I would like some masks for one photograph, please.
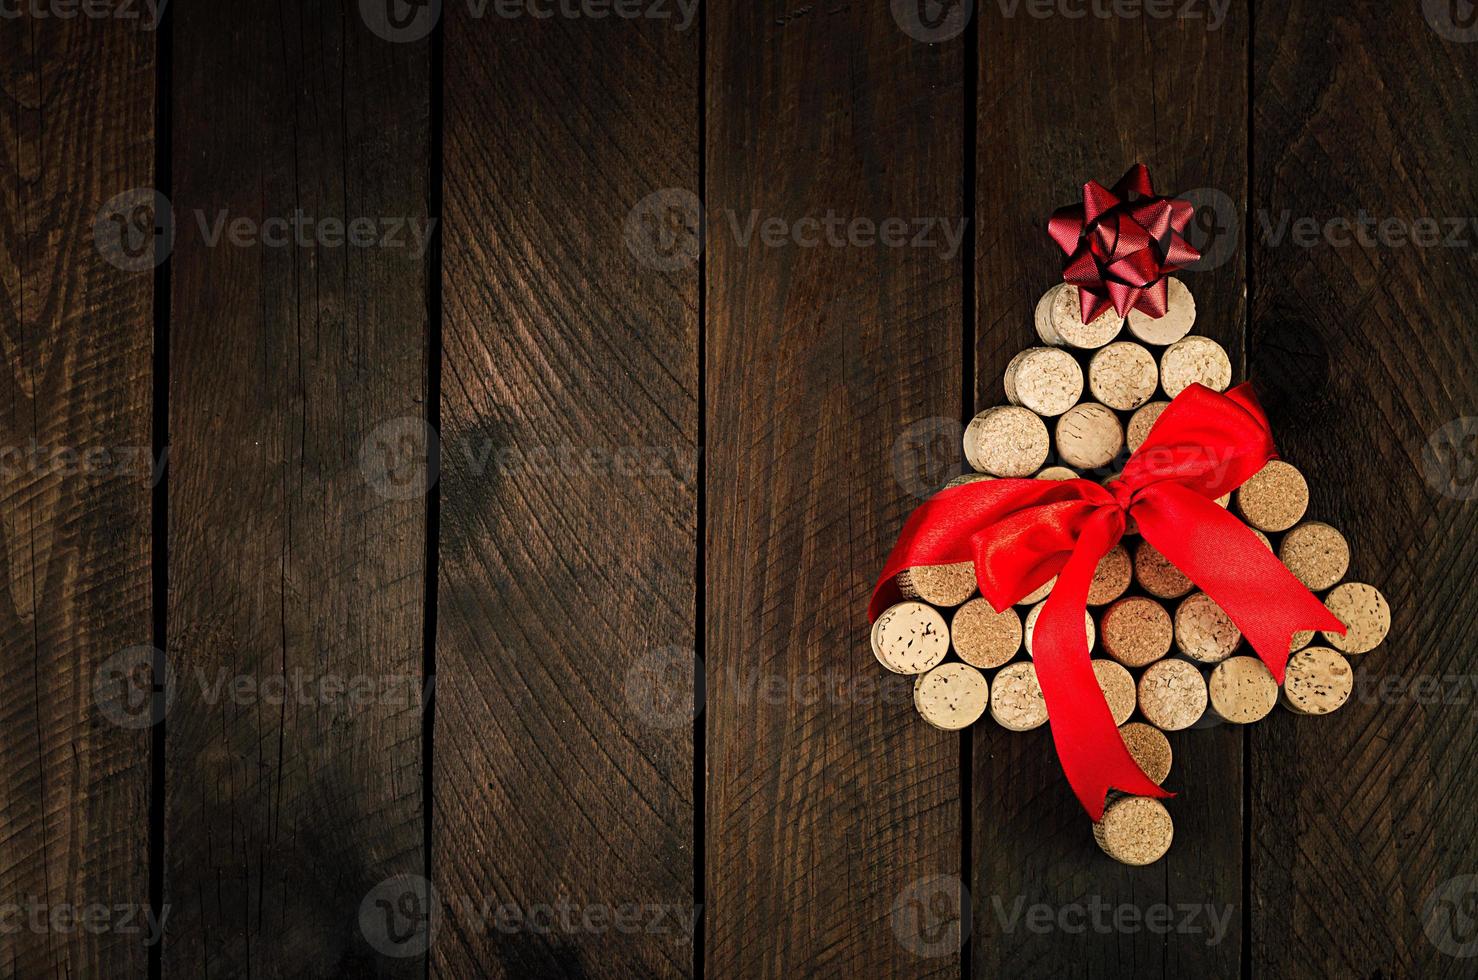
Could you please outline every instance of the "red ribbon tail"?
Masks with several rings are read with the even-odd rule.
[[[1034,633],[1033,658],[1049,717],[1049,723],[1059,759],[1074,794],[1095,822],[1102,818],[1107,793],[1113,788],[1139,796],[1168,797],[1172,795],[1150,780],[1126,748],[1093,671],[1084,628],[1087,593],[1098,563],[1123,533],[1122,513],[1115,510],[1102,510],[1089,521],[1048,598]]]
[[[1282,684],[1293,633],[1302,630],[1326,630],[1343,634],[1346,627],[1237,518],[1211,500],[1178,484],[1162,484],[1142,494],[1132,511],[1144,537],[1221,607],[1262,659],[1278,683]]]

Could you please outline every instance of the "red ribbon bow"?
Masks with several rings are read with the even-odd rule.
[[[1154,195],[1147,167],[1136,163],[1110,190],[1093,180],[1083,185],[1083,203],[1058,209],[1049,220],[1048,233],[1065,254],[1063,280],[1080,288],[1080,314],[1084,323],[1093,321],[1110,303],[1122,318],[1133,308],[1157,319],[1167,311],[1167,286],[1164,276],[1197,260],[1201,254],[1182,237],[1195,211],[1189,201]]]
[[[940,491],[915,510],[906,523],[873,592],[868,614],[871,621],[899,598],[894,576],[910,567],[973,561],[981,594],[1000,612],[1058,576],[1035,628],[1033,658],[1060,761],[1076,796],[1095,821],[1100,820],[1109,788],[1143,796],[1170,797],[1141,771],[1123,743],[1092,669],[1083,625],[1088,590],[1100,559],[1119,541],[1131,516],[1143,537],[1226,611],[1281,685],[1293,632],[1305,629],[1344,632],[1344,627],[1236,517],[1214,502],[1258,472],[1276,453],[1267,421],[1248,384],[1222,395],[1195,384],[1171,401],[1119,477],[1105,486],[1086,480],[1001,479],[971,483]]]

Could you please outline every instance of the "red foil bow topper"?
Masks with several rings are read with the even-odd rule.
[[[1133,308],[1155,319],[1164,316],[1168,305],[1165,276],[1199,259],[1201,254],[1182,237],[1195,212],[1189,201],[1154,195],[1148,169],[1142,164],[1134,164],[1110,190],[1091,180],[1083,185],[1083,203],[1058,209],[1049,220],[1048,233],[1064,253],[1063,280],[1079,287],[1082,322],[1090,322],[1111,305],[1122,318]]]
[[[1242,522],[1214,501],[1255,475],[1276,453],[1267,419],[1247,384],[1221,394],[1195,383],[1170,402],[1118,478],[1103,486],[1088,480],[992,479],[944,489],[926,501],[909,517],[875,587],[869,609],[870,622],[900,598],[895,576],[906,568],[973,561],[980,592],[999,613],[1057,576],[1036,628],[1034,662],[1057,752],[1071,787],[1094,821],[1100,820],[1110,788],[1148,797],[1171,795],[1150,780],[1128,753],[1093,672],[1083,624],[1088,590],[1099,561],[1119,541],[1132,517],[1141,535],[1215,601],[1235,623],[1278,682],[1282,684],[1292,633],[1303,629],[1345,633],[1345,627]]]

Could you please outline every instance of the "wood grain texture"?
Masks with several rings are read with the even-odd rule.
[[[981,6],[977,141],[977,407],[1004,403],[1002,373],[1013,354],[1035,343],[1031,317],[1039,296],[1060,277],[1060,254],[1044,231],[1050,212],[1081,197],[1081,184],[1090,177],[1110,186],[1135,161],[1148,165],[1157,189],[1210,202],[1209,188],[1242,202],[1246,183],[1246,11],[1233,6],[1225,23],[1183,19],[1007,16],[993,3]],[[1239,970],[1242,918],[1242,735],[1231,726],[1171,735],[1176,762],[1166,786],[1181,795],[1167,804],[1175,823],[1175,844],[1164,860],[1141,870],[1117,866],[1095,848],[1090,823],[1070,793],[1046,728],[1022,735],[984,726],[975,729],[973,786],[974,812],[975,976],[1235,976]],[[1224,263],[1183,276],[1198,302],[1197,332],[1226,346],[1239,375],[1244,317],[1242,252],[1226,249]],[[1213,934],[1203,914],[1190,929],[1162,934],[1145,927],[1066,932],[1063,928],[1032,929],[1025,914],[1043,905],[1072,927],[1081,911],[1112,923],[1116,907],[1130,906],[1138,916],[1161,904],[1207,907],[1230,920],[1229,932]],[[1203,228],[1241,228],[1241,204],[1232,215],[1202,209]],[[1218,239],[1202,234],[1194,238],[1210,256]],[[1094,903],[1103,903],[1112,911],[1093,913]]]
[[[460,4],[447,7],[444,90],[446,123],[442,498],[433,827],[435,883],[446,915],[432,968],[441,977],[683,977],[692,974],[695,928],[693,754],[698,463],[698,267],[678,252],[646,252],[644,215],[672,232],[666,207],[637,215],[638,238],[626,244],[627,218],[651,192],[697,189],[699,27],[666,20],[476,19]]]
[[[163,961],[166,976],[258,977],[421,976],[425,960],[370,941],[361,927],[360,903],[388,877],[424,872],[421,715],[426,501],[401,481],[422,464],[412,443],[426,410],[426,258],[401,221],[427,222],[429,68],[426,43],[391,44],[367,30],[356,3],[312,2],[269,9],[244,2],[220,2],[175,10],[173,192],[177,231],[172,283],[169,663],[177,696],[167,719],[166,898],[172,908]],[[373,223],[351,242],[324,219]],[[297,228],[267,223],[301,216]]]
[[[1387,643],[1355,660],[1356,692],[1350,703],[1326,719],[1299,719],[1280,713],[1252,732],[1253,968],[1257,976],[1472,976],[1472,953],[1474,880],[1459,878],[1478,870],[1478,813],[1469,760],[1478,747],[1470,682],[1475,670],[1475,503],[1441,493],[1442,479],[1427,480],[1424,452],[1444,425],[1478,414],[1478,363],[1471,323],[1478,287],[1473,275],[1476,181],[1470,163],[1478,147],[1478,116],[1470,98],[1478,72],[1478,45],[1449,41],[1431,25],[1462,14],[1464,5],[1362,2],[1338,9],[1302,2],[1258,9],[1254,50],[1254,206],[1269,218],[1254,220],[1252,363],[1281,451],[1310,477],[1310,515],[1340,527],[1352,547],[1350,579],[1374,583],[1389,599],[1394,624]],[[1335,232],[1336,242],[1277,234],[1283,217],[1359,221],[1362,211],[1376,221],[1435,219],[1443,241],[1462,219],[1460,245]],[[1472,423],[1440,454],[1443,469],[1472,485]]]
[[[108,671],[116,655],[150,642],[150,429],[151,275],[112,265],[93,241],[94,218],[115,195],[152,183],[154,37],[132,26],[8,16],[0,22],[0,470],[0,902],[5,905],[0,974],[19,977],[142,976],[148,961],[144,935],[128,931],[120,906],[138,910],[148,901],[149,731],[105,710],[94,697],[94,681],[123,685],[141,675]],[[51,912],[103,903],[110,909],[97,932],[49,919]]]
[[[1460,3],[1234,5],[1225,20],[1103,17],[1007,3],[977,3],[978,30],[930,45],[901,30],[889,5],[711,4],[704,29],[674,2],[665,18],[512,17],[477,3],[445,3],[445,74],[434,79],[431,40],[353,0],[273,8],[224,0],[176,8],[172,69],[174,241],[170,334],[169,635],[164,854],[149,854],[151,728],[137,685],[150,656],[151,388],[156,37],[141,23],[0,15],[0,977],[146,976],[150,861],[163,862],[167,977],[691,977],[958,977],[962,833],[970,833],[970,973],[982,977],[1467,977],[1478,949],[1474,702],[1478,497],[1453,491],[1478,473],[1478,347],[1473,340],[1478,53]],[[958,461],[966,315],[975,317],[974,408],[1002,403],[1005,363],[1034,341],[1031,310],[1060,268],[1044,222],[1090,176],[1111,183],[1133,160],[1200,205],[1197,333],[1217,338],[1258,385],[1283,455],[1309,475],[1312,517],[1338,526],[1352,545],[1351,577],[1383,589],[1395,619],[1390,640],[1356,660],[1356,696],[1327,719],[1289,716],[1173,734],[1176,844],[1160,864],[1128,870],[1101,856],[1055,760],[1048,732],[969,731],[973,767],[959,771],[961,741],[918,720],[908,678],[884,677],[865,647],[871,579],[908,512]],[[425,678],[429,358],[442,364],[435,801],[423,798]],[[974,270],[929,219],[960,220],[965,140],[976,139]],[[103,931],[19,923],[10,910],[110,906]],[[440,283],[424,234],[435,180],[444,180],[449,235]],[[431,926],[399,903],[428,864],[438,893]],[[430,95],[439,84],[445,103],[445,174],[435,174]],[[372,245],[347,242],[321,219],[368,218]],[[907,242],[890,244],[849,221],[902,218]],[[444,291],[443,345],[427,322],[429,288]],[[1169,931],[1113,924],[1167,906]],[[695,760],[696,712],[708,758]]]
[[[727,3],[708,15],[708,494],[707,561],[708,797],[708,977],[959,976],[958,895],[933,879],[960,874],[959,736],[929,729],[911,706],[912,677],[883,678],[868,649],[866,608],[874,577],[915,498],[908,458],[921,433],[944,431],[950,460],[959,456],[962,304],[961,257],[935,225],[932,244],[912,244],[916,219],[938,218],[961,232],[962,40],[926,45],[902,32],[884,4],[814,6],[781,11],[772,4]],[[828,218],[908,221],[910,244],[890,246],[801,223]]]

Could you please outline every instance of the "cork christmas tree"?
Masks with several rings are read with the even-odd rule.
[[[1231,359],[1218,343],[1195,332],[1199,312],[1190,283],[1175,274],[1198,257],[1181,235],[1192,216],[1189,203],[1154,195],[1147,171],[1136,165],[1111,189],[1089,181],[1081,203],[1054,213],[1048,230],[1064,256],[1063,281],[1046,288],[1033,313],[1035,340],[1011,360],[1002,379],[1007,402],[978,412],[965,429],[962,450],[968,470],[929,498],[908,520],[878,583],[870,608],[873,651],[883,668],[916,676],[915,704],[923,722],[951,732],[978,723],[1055,741],[1069,784],[1093,821],[1093,837],[1108,856],[1135,866],[1155,862],[1172,846],[1174,802],[1160,785],[1171,777],[1172,747],[1164,732],[1191,739],[1208,724],[1255,724],[1281,707],[1299,716],[1329,714],[1349,701],[1355,661],[1377,652],[1390,626],[1390,608],[1376,586],[1348,580],[1352,542],[1322,515],[1310,513],[1309,475],[1276,456],[1272,434],[1248,386],[1235,386]]]

